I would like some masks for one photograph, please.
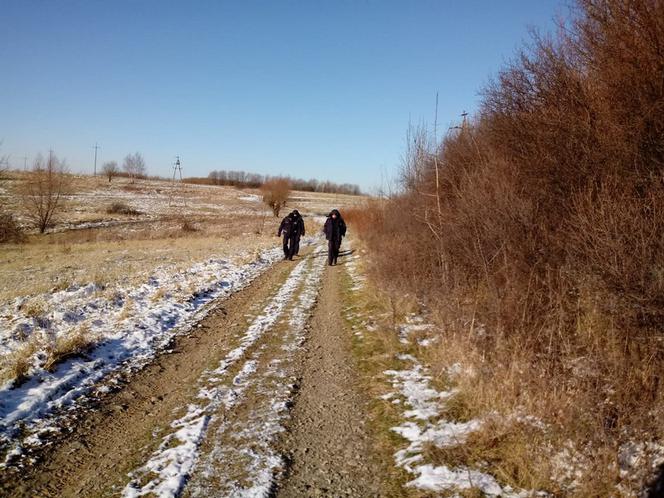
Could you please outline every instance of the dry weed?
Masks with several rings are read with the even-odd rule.
[[[0,383],[11,381],[15,387],[21,384],[27,379],[29,370],[33,364],[35,352],[39,350],[42,345],[38,336],[34,335],[28,339],[25,343],[10,354],[3,357],[0,361]]]
[[[84,354],[92,348],[95,344],[97,339],[91,332],[87,325],[81,325],[75,330],[65,335],[59,336],[47,349],[47,357],[43,366],[46,371],[53,371],[58,364],[70,358]]]

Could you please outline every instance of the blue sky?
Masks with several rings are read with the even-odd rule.
[[[94,142],[101,144],[97,165],[139,151],[144,155],[149,173],[168,176],[176,153],[181,156],[185,176],[205,176],[213,169],[239,169],[252,172],[357,183],[367,191],[379,186],[383,177],[396,175],[409,121],[433,123],[436,91],[439,95],[439,122],[442,129],[456,122],[461,111],[477,108],[478,91],[527,38],[529,26],[551,32],[555,16],[567,14],[566,2],[548,0],[478,1],[191,1],[93,0],[65,1],[3,0],[0,36],[0,126],[1,154],[9,154],[12,167],[23,167],[23,159],[52,148],[75,171],[92,172]]]

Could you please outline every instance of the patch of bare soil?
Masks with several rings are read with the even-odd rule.
[[[300,383],[285,436],[281,442],[281,451],[286,457],[288,468],[276,494],[280,497],[293,497],[312,496],[357,497],[384,496],[380,477],[385,475],[373,454],[366,414],[367,395],[362,391],[351,353],[351,333],[346,328],[341,313],[340,280],[341,267],[329,267],[325,273],[318,306],[313,316],[309,335],[302,356]]]

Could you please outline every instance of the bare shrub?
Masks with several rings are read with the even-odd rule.
[[[32,169],[24,182],[19,188],[22,204],[28,218],[32,220],[41,234],[53,224],[55,215],[62,208],[64,196],[71,192],[72,184],[71,179],[67,173],[67,169],[65,163],[57,158],[51,151],[45,161],[40,154],[35,161]]]
[[[272,179],[264,183],[261,187],[263,202],[271,208],[275,217],[279,216],[280,209],[285,206],[290,194],[290,183],[287,179],[281,178],[275,178],[277,179]]]
[[[183,217],[180,221],[180,230],[183,232],[187,233],[191,233],[199,231],[199,229],[191,220],[184,218]]]
[[[20,227],[12,214],[4,213],[0,210],[0,243],[17,243],[25,241],[25,237]]]
[[[110,183],[114,177],[120,172],[118,165],[116,161],[105,162],[102,168],[102,172],[107,178]]]
[[[134,183],[136,178],[144,178],[146,174],[146,167],[145,162],[142,156],[138,151],[134,154],[129,154],[124,158],[123,165],[123,169],[130,178],[132,183]]]
[[[622,479],[604,463],[618,460],[619,447],[629,441],[657,441],[663,436],[659,423],[664,407],[664,394],[659,375],[664,366],[661,338],[664,328],[664,94],[663,79],[664,3],[651,1],[581,0],[575,19],[555,39],[535,38],[532,48],[521,52],[485,90],[479,114],[446,136],[438,145],[417,134],[404,165],[403,191],[382,205],[368,206],[363,213],[347,216],[349,223],[357,223],[374,257],[372,272],[392,292],[412,291],[436,310],[445,331],[439,344],[444,362],[468,362],[477,375],[465,386],[472,412],[479,414],[497,410],[510,414],[525,407],[556,429],[528,449],[527,460],[552,458],[545,449],[568,440],[590,463],[578,481],[579,490],[610,490]],[[497,465],[504,469],[514,465],[505,451]],[[643,486],[647,471],[629,486]]]
[[[127,204],[121,201],[113,201],[108,207],[106,211],[109,214],[135,215],[139,215],[143,213],[133,208]]]

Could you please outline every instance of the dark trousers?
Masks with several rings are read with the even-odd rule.
[[[292,259],[297,252],[299,248],[299,243],[297,235],[285,235],[283,239],[283,243],[284,259]]]
[[[333,239],[328,241],[328,265],[338,264],[337,263],[338,256],[341,243],[341,240],[335,240]]]

